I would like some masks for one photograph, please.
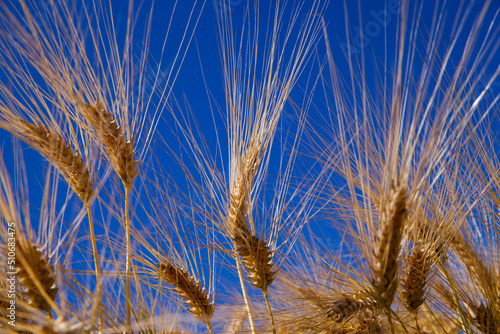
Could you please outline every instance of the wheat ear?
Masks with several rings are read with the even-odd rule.
[[[20,279],[21,284],[25,290],[24,295],[27,299],[32,307],[42,311],[49,315],[51,314],[51,309],[58,291],[55,281],[55,277],[53,268],[48,259],[39,248],[28,242],[20,243],[16,251],[16,260],[17,274]]]
[[[194,277],[190,276],[187,270],[178,268],[166,260],[164,263],[158,263],[160,277],[166,282],[176,288],[176,290],[180,297],[184,299],[185,303],[188,307],[188,311],[195,317],[206,324],[211,332],[211,321],[214,312],[215,306],[210,300],[209,296],[206,291]]]
[[[498,321],[494,313],[497,311],[482,303],[478,306],[468,304],[468,311],[473,321],[480,331],[481,333],[488,334],[497,334],[500,327],[498,324]]]
[[[346,321],[361,311],[372,307],[376,305],[376,301],[371,296],[372,292],[362,291],[357,293],[343,297],[339,299],[335,300],[328,310],[327,317],[333,319],[336,323],[341,323]]]
[[[406,267],[403,273],[403,277],[401,282],[402,300],[408,311],[414,313],[423,304],[427,281],[430,269],[430,259],[418,244],[412,250],[411,254],[406,261]]]
[[[84,203],[88,203],[94,193],[90,174],[78,152],[75,152],[59,134],[52,131],[43,126],[29,123],[23,120],[19,120],[21,127],[19,134],[23,140],[47,158],[62,174],[72,189]]]
[[[250,273],[249,277],[253,286],[262,290],[268,310],[273,331],[276,333],[274,319],[269,301],[267,290],[274,280],[275,274],[272,261],[273,255],[268,244],[260,238],[252,234],[246,222],[246,216],[248,205],[250,201],[249,194],[253,184],[254,178],[260,162],[260,151],[259,146],[252,142],[247,149],[240,174],[233,186],[233,190],[230,196],[230,202],[228,220],[229,227],[232,234],[233,242],[238,255],[242,258],[244,266]],[[253,332],[255,332],[251,311],[243,281],[239,262],[237,261],[238,272],[240,276],[240,280],[248,310],[251,327]]]
[[[108,112],[98,100],[94,106],[82,102],[82,109],[87,120],[94,129],[97,136],[102,143],[105,150],[115,171],[122,181],[126,189],[131,189],[134,180],[138,173],[137,167],[139,162],[134,159],[134,143],[133,139],[127,140],[125,132],[114,117],[112,113]]]
[[[398,260],[404,222],[407,216],[406,204],[407,196],[405,187],[392,187],[389,196],[389,200],[385,207],[382,208],[380,215],[380,223],[374,249],[374,262],[372,268],[374,276],[373,283],[373,287],[376,299],[381,306],[390,307],[394,298],[398,283],[397,277],[399,266]]]
[[[451,239],[451,247],[459,259],[464,265],[473,281],[481,288],[484,289],[484,293],[487,295],[497,295],[496,280],[494,275],[487,264],[482,259],[476,251],[460,234],[456,234]]]
[[[257,266],[252,266],[253,262],[251,257],[258,259],[259,255],[255,253],[255,249],[251,248],[253,243],[258,247],[258,241],[256,244],[252,234],[246,223],[246,217],[248,205],[250,198],[249,198],[255,175],[259,166],[260,160],[259,155],[260,149],[252,142],[247,149],[242,162],[237,168],[238,176],[232,187],[229,198],[229,204],[227,220],[228,228],[232,238],[235,252],[243,257],[244,266],[249,265],[251,266],[246,268],[257,281],[252,280],[252,284],[256,282],[267,289],[267,285],[263,282],[258,281],[261,277],[260,273],[256,273]],[[237,269],[244,299],[247,309],[251,331],[255,334],[255,326],[251,308],[245,286],[243,276],[241,265],[239,259],[236,259]],[[244,256],[249,256],[246,260]]]

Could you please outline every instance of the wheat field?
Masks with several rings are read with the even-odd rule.
[[[0,333],[49,334],[112,333],[500,333],[500,54],[500,1],[360,0],[193,0],[189,1],[9,0],[0,3]]]

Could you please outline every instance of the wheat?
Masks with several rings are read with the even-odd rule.
[[[352,317],[358,313],[368,308],[375,306],[376,303],[374,299],[370,297],[357,298],[356,296],[347,296],[340,299],[334,301],[332,306],[330,306],[327,315],[328,317],[333,319],[338,323],[344,322]]]
[[[481,332],[485,334],[496,334],[500,328],[498,324],[497,315],[494,313],[497,311],[481,303],[479,306],[469,305],[468,310],[471,317],[473,321]]]
[[[250,200],[249,196],[260,161],[259,149],[255,145],[250,145],[242,166],[240,175],[234,185],[231,193],[228,217],[228,224],[232,232],[233,238],[237,251],[250,275],[250,279],[255,287],[265,291],[273,283],[275,272],[273,272],[272,255],[270,248],[264,240],[252,234],[246,223],[247,208]]]
[[[411,254],[406,261],[406,267],[403,273],[403,277],[401,282],[402,296],[403,303],[409,312],[415,312],[424,303],[424,296],[431,264],[429,258],[419,245],[416,245],[412,250]]]
[[[31,124],[19,119],[21,129],[18,134],[24,140],[48,159],[59,170],[73,190],[83,202],[87,204],[91,199],[94,193],[93,188],[93,183],[89,172],[78,152],[74,152],[71,147],[62,137],[60,134],[54,132],[43,126]]]
[[[398,256],[399,257],[403,226],[407,216],[406,203],[406,187],[391,188],[388,202],[381,213],[380,216],[379,230],[375,246],[373,250],[374,256],[374,262],[372,268],[374,274],[373,285],[375,296],[382,305],[389,307],[392,303],[398,284],[398,280],[397,276],[399,268]]]
[[[34,245],[25,242],[23,246],[17,248],[16,256],[17,260],[16,262],[21,284],[25,290],[24,294],[32,307],[41,310],[50,316],[51,306],[55,300],[57,294],[58,288],[55,283],[55,276],[53,267],[45,255]],[[40,287],[43,289],[41,292]]]
[[[111,164],[127,189],[131,189],[133,181],[138,173],[137,167],[139,162],[133,158],[135,150],[134,146],[133,139],[127,139],[125,131],[118,123],[117,119],[114,118],[112,113],[108,112],[98,100],[94,106],[85,103],[81,103],[81,108],[88,121],[92,126],[97,136],[101,141],[107,154],[109,155]]]
[[[238,7],[241,1],[216,1],[227,114],[218,119],[219,101],[214,102],[215,145],[204,139],[214,136],[190,119],[187,112],[179,116],[171,80],[184,73],[169,67],[168,74],[154,70],[156,78],[168,76],[161,89],[144,98],[143,75],[147,71],[147,56],[140,56],[138,71],[132,51],[135,24],[142,18],[129,15],[124,36],[115,18],[99,14],[115,12],[114,4],[83,5],[85,16],[77,21],[65,1],[0,3],[0,71],[8,76],[8,84],[0,84],[0,125],[42,154],[56,168],[87,209],[94,256],[97,293],[89,288],[93,279],[80,265],[88,250],[82,243],[85,231],[78,231],[83,213],[60,209],[59,192],[46,184],[40,215],[37,232],[31,230],[27,186],[19,186],[18,195],[0,193],[1,223],[14,221],[22,232],[16,260],[21,291],[16,292],[18,328],[8,328],[5,273],[0,271],[0,330],[49,334],[137,331],[141,333],[200,332],[199,323],[183,314],[190,313],[212,332],[235,320],[225,331],[239,332],[320,333],[499,333],[500,317],[498,199],[500,169],[496,125],[500,95],[492,90],[500,73],[496,60],[500,49],[498,19],[491,0],[480,6],[462,0],[452,21],[445,22],[445,1],[434,2],[434,14],[408,0],[393,1],[369,14],[375,19],[363,24],[359,7],[359,26],[351,32],[348,11],[353,4],[345,0],[345,67],[329,48],[328,25],[336,17],[325,14],[316,0],[311,11],[301,16],[306,1],[294,2],[291,12],[283,0],[270,3],[267,23],[258,4]],[[92,183],[99,174],[91,148],[98,146],[125,189],[125,206],[119,210],[114,199],[122,197],[111,182]],[[383,76],[374,92],[366,47],[377,40],[377,29],[385,41]],[[171,111],[164,120],[172,133],[165,133],[150,161],[147,153],[163,109]],[[216,290],[228,309],[246,307],[246,316],[214,317]],[[315,49],[321,18],[327,44],[327,61],[321,47]],[[95,199],[101,235],[95,238],[90,206]],[[291,109],[298,115],[290,131],[278,129]],[[87,25],[94,57],[87,58],[83,33]],[[245,12],[240,37],[232,25],[241,11]],[[205,81],[210,103],[218,98],[211,81]],[[106,264],[105,288],[101,287],[99,259]],[[88,305],[94,305],[88,319],[74,316]],[[302,106],[291,89],[297,85],[305,92]],[[140,175],[141,190],[128,197],[138,181],[140,168],[151,169]],[[326,103],[316,100],[316,88],[323,86]],[[165,317],[164,308],[174,304],[177,314]],[[40,9],[46,9],[53,21],[41,21]],[[306,17],[296,36],[293,28],[299,17]],[[311,54],[314,58],[310,73],[302,73]],[[331,84],[324,79],[326,60],[330,66]],[[23,201],[22,210],[13,210],[16,195]],[[165,306],[163,281],[168,287],[169,304]],[[249,282],[264,294],[265,304],[259,291],[246,291]],[[209,61],[199,43],[200,62]],[[47,228],[47,222],[61,221],[61,227]],[[116,222],[124,225],[125,234],[116,232]],[[153,116],[146,112],[150,105],[158,108]],[[131,257],[132,235],[138,244]],[[187,55],[179,49],[173,62]],[[104,246],[99,258],[96,239]],[[147,55],[149,42],[139,43]],[[137,226],[132,226],[129,214],[133,214]],[[132,93],[138,83],[139,98]],[[151,119],[151,129],[141,129]],[[25,168],[13,163],[22,175]],[[259,34],[268,23],[267,35]],[[450,34],[450,43],[440,40]],[[35,233],[46,241],[34,240]],[[129,13],[137,8],[130,2]],[[73,207],[70,199],[62,205]],[[432,14],[431,26],[425,20]],[[179,164],[172,168],[170,158]]]
[[[188,311],[199,320],[209,325],[214,313],[215,306],[210,300],[206,290],[199,285],[201,284],[194,279],[185,269],[178,268],[169,262],[165,261],[166,262],[158,264],[160,277],[169,284],[175,287],[180,297],[184,299],[185,303],[189,308]]]

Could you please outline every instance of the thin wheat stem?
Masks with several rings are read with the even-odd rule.
[[[129,199],[130,189],[125,186],[125,226],[126,248],[126,308],[126,325],[127,329],[131,334],[131,284],[130,280],[131,266],[130,228],[129,213]]]
[[[390,307],[387,307],[387,317],[390,329],[392,334],[396,333],[394,331],[394,326],[392,320],[391,311]]]
[[[244,284],[244,280],[241,265],[240,260],[238,256],[236,256],[237,271],[238,271],[239,278],[242,292],[245,303],[247,310],[249,321],[252,333],[256,334],[254,321],[251,308],[248,297],[246,289]],[[235,249],[235,253],[238,254],[237,251],[237,246],[236,244],[234,245]]]
[[[209,333],[212,334],[213,334],[211,324],[212,323],[208,322],[206,323]]]
[[[99,263],[97,252],[96,240],[95,235],[91,212],[90,203],[87,201],[86,205],[89,223],[89,229],[90,229],[92,245],[94,260],[96,279],[96,287],[97,291],[96,294],[96,298],[98,305],[96,309],[98,313],[98,324],[99,334],[103,324],[102,321],[103,312],[102,297],[102,291],[100,274]]]
[[[273,334],[276,334],[276,328],[274,319],[271,307],[268,296],[268,294],[267,290],[265,291],[263,291],[264,296],[268,310],[271,323],[273,331]]]

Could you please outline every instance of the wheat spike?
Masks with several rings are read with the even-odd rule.
[[[494,313],[496,311],[482,303],[478,306],[473,305],[469,305],[468,309],[469,313],[473,320],[473,321],[480,331],[485,334],[496,334],[500,328]]]
[[[214,304],[210,300],[206,291],[186,270],[178,268],[166,261],[163,263],[158,264],[160,276],[167,283],[175,287],[180,297],[181,297],[185,300],[185,304],[189,307],[189,312],[199,320],[207,324],[209,324],[212,318],[214,311]]]
[[[134,159],[134,139],[127,140],[125,133],[111,113],[110,114],[98,100],[94,106],[82,102],[82,109],[88,121],[92,126],[96,132],[97,136],[101,140],[105,150],[109,156],[111,164],[127,189],[131,189],[133,181],[138,173],[137,167],[139,162]]]
[[[46,256],[36,246],[29,243],[23,243],[24,245],[17,248],[16,253],[16,265],[18,270],[17,274],[20,278],[20,282],[25,290],[24,295],[28,300],[30,305],[49,314],[51,311],[51,307],[49,303],[39,290],[29,272],[27,266],[35,274],[37,279],[41,284],[46,294],[54,301],[59,287],[56,286],[54,272],[53,268]],[[18,259],[21,254],[25,261]]]
[[[456,254],[460,261],[462,261],[474,282],[480,287],[489,295],[493,294],[497,295],[496,280],[489,267],[483,260],[473,247],[459,234],[455,234],[451,240],[451,247]]]
[[[339,323],[343,322],[349,319],[361,311],[376,305],[376,301],[366,293],[358,293],[351,296],[346,296],[335,301],[334,301],[327,314],[327,317],[332,318]]]
[[[243,165],[242,170],[234,185],[230,197],[230,204],[228,218],[229,225],[233,236],[233,240],[237,248],[238,253],[241,257],[246,268],[250,273],[250,278],[254,286],[264,291],[272,284],[275,274],[272,261],[273,256],[270,248],[265,241],[251,233],[246,222],[246,212],[249,200],[248,195],[260,160],[258,150],[254,145],[250,145],[247,152],[246,156],[243,160]]]
[[[425,253],[417,244],[413,249],[411,254],[407,259],[407,266],[404,271],[401,284],[402,292],[402,299],[405,306],[409,312],[415,312],[423,304],[426,285],[430,269],[429,257]]]
[[[403,224],[407,217],[406,202],[407,196],[405,187],[393,188],[390,190],[389,203],[381,210],[379,231],[377,235],[374,251],[374,262],[372,267],[374,276],[373,282],[373,286],[376,298],[380,304],[389,307],[392,303],[397,287],[398,260],[402,235]]]
[[[259,154],[259,150],[256,146],[251,144],[248,148],[243,161],[242,165],[238,167],[239,174],[233,186],[230,196],[228,215],[228,220],[229,226],[234,238],[239,236],[244,238],[251,234],[247,226],[245,218],[249,200],[250,189],[252,188],[254,178],[260,163]]]
[[[250,278],[254,286],[264,291],[272,284],[275,274],[273,271],[272,254],[269,248],[264,241],[257,237],[253,236],[250,236],[245,239],[241,237],[234,238],[238,248],[238,254],[242,257],[244,265],[250,273],[249,279]]]
[[[11,302],[12,298],[8,298],[10,288],[7,284],[11,284],[6,280],[10,278],[4,272],[0,274],[0,331],[10,319],[7,317],[10,313]],[[33,317],[32,310],[26,302],[21,294],[17,290],[15,294],[16,304],[16,323],[23,325],[28,325]]]
[[[18,120],[22,127],[19,134],[23,140],[47,158],[62,174],[72,189],[84,203],[88,203],[94,194],[93,189],[93,185],[90,174],[78,152],[74,152],[73,150],[62,137],[62,136],[40,125],[35,125],[22,120]]]

